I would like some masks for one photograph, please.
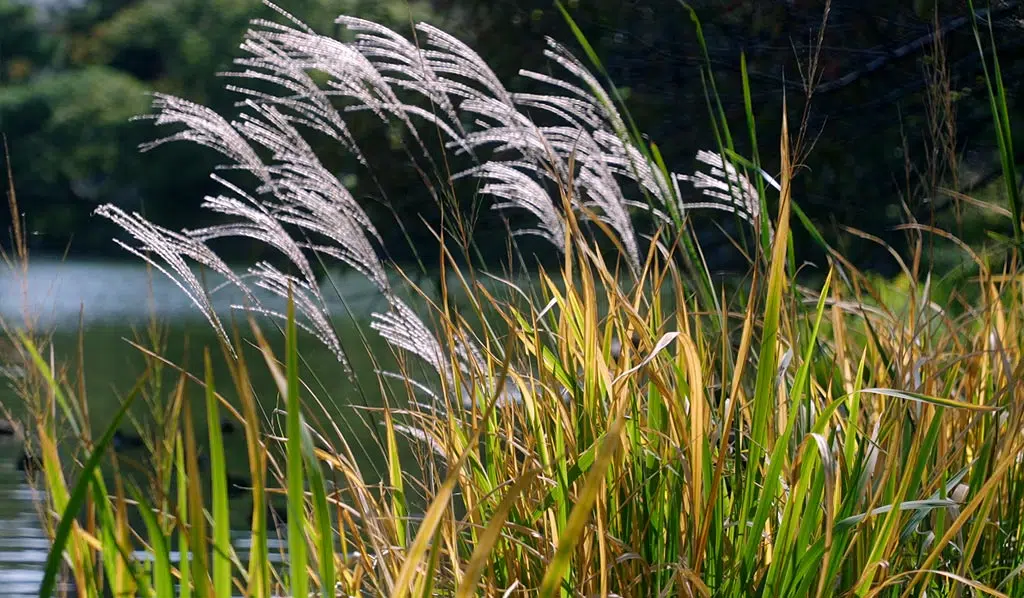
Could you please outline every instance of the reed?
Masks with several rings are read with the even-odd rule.
[[[158,332],[133,344],[149,364],[109,429],[91,441],[85,397],[46,358],[46,341],[23,332],[17,342],[33,366],[24,390],[41,450],[54,540],[43,589],[48,596],[64,564],[85,596],[367,595],[718,596],[1024,595],[1024,390],[1019,383],[1024,320],[1024,282],[1013,245],[999,271],[978,258],[975,301],[961,314],[933,301],[929,280],[911,277],[898,300],[823,242],[829,259],[813,277],[798,277],[791,257],[792,218],[809,227],[790,188],[799,159],[784,117],[776,178],[735,154],[723,119],[720,152],[701,154],[709,173],[672,174],[590,72],[563,47],[552,43],[547,53],[574,81],[527,74],[570,95],[509,94],[476,54],[445,33],[420,25],[424,48],[369,22],[342,17],[358,41],[345,45],[299,26],[257,22],[244,43],[241,77],[281,84],[295,95],[248,93],[247,111],[232,122],[186,101],[158,96],[158,122],[186,125],[173,136],[215,148],[255,182],[252,191],[221,177],[228,193],[207,204],[238,222],[199,231],[173,232],[109,206],[100,210],[135,238],[124,246],[178,281],[221,336],[218,358],[229,366],[232,403],[212,376],[214,352],[206,352],[201,376],[163,354]],[[439,232],[443,292],[417,310],[400,297],[375,249],[376,231],[352,196],[320,164],[298,127],[313,127],[364,159],[347,135],[342,112],[305,72],[315,68],[331,75],[334,91],[392,123],[404,125],[413,147],[427,137],[414,118],[479,163],[447,178],[479,177],[497,209],[523,208],[538,218],[535,230],[561,253],[560,265],[537,268],[532,287],[478,271]],[[340,358],[336,375],[346,375],[345,342],[336,335],[309,261],[314,259],[338,259],[373,280],[388,306],[371,325],[397,351],[398,369],[378,372],[383,407],[365,412],[366,424],[379,430],[383,480],[363,473],[338,426],[315,424],[319,399],[302,371],[302,342],[322,342]],[[749,277],[730,291],[707,276],[685,214],[704,207],[737,214],[754,232]],[[150,396],[161,432],[145,447],[156,472],[145,486],[111,491],[98,470],[120,467],[105,451],[133,397]],[[245,434],[253,504],[247,563],[233,549],[226,520],[230,509],[219,420],[226,411]],[[250,294],[244,323],[228,325],[214,312],[193,261],[219,273],[245,292],[254,283],[287,298],[285,313],[273,313]],[[227,268],[205,242],[239,234],[276,246],[295,265],[296,276],[259,263],[243,278]],[[259,408],[249,373],[268,367],[285,412],[283,437]],[[287,552],[282,563],[270,558],[270,497],[287,497]],[[191,411],[198,396],[208,419],[209,468],[201,467]],[[657,225],[650,235],[638,235],[629,216],[634,209],[654,210]],[[538,126],[526,116],[527,105],[566,120],[559,126]],[[71,457],[58,452],[58,429],[77,441]],[[706,202],[683,201],[681,182],[706,193]],[[264,363],[248,363],[245,346],[254,342]],[[436,111],[419,109],[404,93],[426,98]],[[172,390],[159,385],[161,370],[178,378]],[[466,299],[456,312],[448,294],[457,291]],[[285,338],[284,351],[274,351],[270,334]],[[627,185],[647,202],[628,200]]]

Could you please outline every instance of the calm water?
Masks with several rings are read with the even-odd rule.
[[[83,333],[86,388],[94,431],[101,431],[119,405],[119,398],[131,388],[143,364],[138,351],[129,346],[124,339],[135,337],[153,314],[168,327],[166,355],[177,362],[191,364],[191,372],[202,362],[202,346],[210,346],[217,353],[216,338],[180,289],[159,274],[152,276],[143,265],[129,263],[33,261],[27,276],[0,265],[0,319],[16,326],[30,317],[38,329],[52,331],[57,359],[75,364],[78,331]],[[379,474],[374,423],[361,406],[376,402],[359,388],[375,389],[373,367],[356,331],[356,321],[363,321],[370,311],[382,307],[368,283],[358,277],[339,277],[334,282],[345,295],[345,305],[337,297],[331,305],[333,314],[349,314],[335,321],[343,343],[355,347],[349,358],[362,383],[355,388],[344,375],[336,358],[310,337],[299,342],[310,373],[306,379],[325,406],[323,417],[329,417],[356,452],[367,477]],[[0,437],[0,587],[4,596],[36,595],[49,545],[38,519],[40,495],[30,487],[16,465],[22,450],[19,440]],[[273,414],[278,400],[271,380],[255,353],[249,361],[260,402],[271,423],[283,423]],[[248,471],[243,440],[237,433],[225,438],[229,471],[238,474]],[[232,510],[234,527],[246,529],[252,504],[244,496]],[[0,402],[17,415],[23,409],[6,380],[0,380]],[[240,297],[237,293],[221,292],[213,296],[217,311],[227,314]],[[222,364],[214,369],[222,391],[230,399],[227,368]],[[143,453],[127,453],[121,467],[145,471],[145,463],[132,463],[132,458],[144,459]],[[134,413],[145,431],[147,411],[136,403]],[[192,387],[196,416],[203,412],[197,387]],[[197,418],[196,437],[206,437],[206,421]],[[240,533],[235,547],[244,554],[245,533]],[[380,345],[371,348],[378,357],[391,355]],[[283,301],[267,298],[269,305],[283,308]]]
[[[16,471],[15,456],[20,449],[13,440],[0,440],[0,586],[6,596],[33,596],[38,594],[38,585],[42,578],[42,567],[46,559],[49,541],[40,525],[37,513],[38,493],[26,484],[22,472]]]

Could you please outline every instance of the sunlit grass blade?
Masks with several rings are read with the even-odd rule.
[[[119,425],[132,403],[132,398],[136,395],[130,395],[122,404],[113,417],[111,422],[96,444],[82,468],[81,474],[71,493],[65,510],[61,515],[52,544],[43,569],[43,575],[39,595],[43,598],[48,598],[53,595],[65,549],[80,510],[99,472],[99,465]]]
[[[539,472],[535,470],[522,475],[507,491],[501,502],[492,514],[490,522],[478,539],[468,563],[463,573],[463,580],[455,594],[455,598],[469,598],[475,594],[480,578],[483,574],[491,555],[491,551],[498,540],[503,528],[506,524],[509,513],[525,488],[532,484]]]
[[[762,492],[750,524],[751,534],[746,537],[747,543],[741,548],[746,566],[750,567],[752,558],[757,558],[758,547],[761,543],[759,530],[763,530],[774,504],[780,483],[780,475],[783,470],[785,457],[801,406],[805,399],[813,365],[814,350],[824,315],[825,303],[832,277],[831,270],[820,294],[812,330],[806,338],[801,362],[793,382],[789,414],[784,427],[773,440],[764,478]],[[791,491],[790,499],[782,505],[783,519],[778,531],[779,538],[787,538],[788,526],[796,523],[784,515],[801,506],[805,497],[801,495],[810,484],[807,478],[812,472],[805,468],[797,482],[797,488]],[[833,412],[838,408],[840,401],[835,401],[819,415],[815,428],[819,433]],[[778,563],[774,558],[768,569],[768,584],[774,582],[779,568],[771,568]],[[769,586],[769,590],[779,590]]]
[[[414,576],[428,550],[431,539],[435,537],[443,516],[449,507],[449,501],[459,481],[460,472],[474,452],[471,447],[478,445],[485,426],[476,426],[463,451],[452,464],[444,482],[433,495],[433,499],[426,511],[416,535],[408,549],[403,563],[395,579],[393,598],[405,598],[411,590]],[[497,371],[497,382],[492,396],[487,403],[482,414],[482,419],[486,420],[493,412],[506,384],[510,364],[507,352],[506,360]]]
[[[225,349],[224,354],[229,363],[233,364],[232,373],[235,379],[235,385],[241,403],[247,452],[252,488],[252,518],[249,556],[247,589],[253,598],[267,598],[270,594],[270,570],[268,544],[266,485],[267,454],[262,442],[260,418],[251,378],[244,352],[238,350],[236,359],[231,359],[231,353]],[[239,331],[235,326],[234,331],[234,343],[236,347],[242,347]]]
[[[207,520],[203,496],[202,481],[199,463],[199,450],[196,438],[190,400],[185,400],[183,404],[184,408],[183,430],[184,434],[183,442],[185,469],[187,475],[185,481],[189,518],[189,543],[191,560],[190,567],[191,579],[197,598],[207,598],[215,595],[209,574],[210,570],[209,564],[210,544],[207,532]]]
[[[287,444],[288,536],[289,571],[291,584],[289,590],[294,596],[305,596],[308,592],[307,549],[305,535],[306,514],[305,503],[304,460],[302,447],[303,429],[299,388],[299,361],[294,300],[289,299],[287,310],[286,337],[286,389],[285,402],[287,410],[286,419]]]
[[[388,409],[384,409],[384,421],[387,446],[387,455],[389,482],[391,489],[390,494],[394,520],[393,524],[396,528],[398,544],[403,547],[407,545],[407,527],[408,523],[401,458],[398,447],[392,412]]]
[[[565,526],[558,539],[554,555],[544,574],[539,591],[540,598],[551,598],[559,593],[562,584],[570,567],[571,559],[587,521],[592,518],[594,504],[600,497],[607,470],[618,451],[621,441],[620,436],[625,420],[619,416],[609,429],[608,434],[602,441],[594,463],[587,475]]]
[[[294,595],[307,595],[309,583],[308,556],[305,532],[307,521],[307,513],[305,507],[305,493],[302,407],[300,393],[298,343],[294,300],[289,293],[286,315],[285,342],[285,372],[281,371],[269,344],[254,321],[250,321],[264,359],[285,402],[286,408],[286,465],[288,548],[288,563],[290,584],[289,591]]]
[[[950,499],[927,499],[923,500],[914,500],[902,502],[897,505],[884,505],[873,509],[869,512],[851,516],[836,522],[835,526],[837,530],[844,530],[852,527],[869,517],[891,512],[895,509],[901,511],[927,512],[934,509],[956,506],[956,502]]]
[[[907,390],[900,390],[881,388],[866,388],[859,391],[862,393],[873,394],[938,406],[969,411],[980,412],[990,412],[998,410],[998,407],[968,403],[947,398],[931,396]]]
[[[41,355],[35,342],[23,332],[19,331],[18,336],[22,345],[29,354],[33,364],[43,376],[47,389],[56,400],[58,405],[64,413],[69,424],[76,435],[81,437],[83,433],[79,424],[83,419],[82,414],[77,411],[78,404],[68,399],[62,387],[48,363]]]
[[[779,357],[778,341],[783,295],[786,284],[786,258],[789,235],[791,165],[789,161],[788,130],[784,109],[780,151],[782,159],[782,170],[779,213],[769,267],[757,374],[753,399],[749,461],[755,468],[748,471],[744,486],[740,510],[741,517],[747,518],[757,493],[764,480],[769,480],[771,474],[764,478],[759,475],[757,470],[767,447],[775,445],[768,434],[768,421],[776,406],[776,369]],[[756,527],[747,530],[745,525],[741,532],[744,542],[742,560],[749,576],[756,552],[754,548],[759,542],[762,530]],[[764,508],[763,500],[757,511],[761,512]],[[772,467],[781,465],[773,461]]]

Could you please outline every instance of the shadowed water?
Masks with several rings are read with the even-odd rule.
[[[134,263],[34,261],[26,273],[0,265],[0,316],[7,325],[20,329],[29,320],[35,330],[51,333],[57,361],[75,367],[80,356],[84,359],[85,383],[94,435],[102,431],[143,368],[143,357],[125,341],[136,337],[153,315],[167,327],[166,357],[179,363],[187,362],[194,373],[206,346],[219,356],[216,337],[184,293],[165,277]],[[391,355],[372,334],[366,335],[372,346],[365,346],[355,327],[373,310],[383,307],[367,282],[359,276],[343,276],[333,279],[346,299],[325,290],[338,332],[360,384],[355,387],[344,374],[336,357],[308,335],[299,342],[316,398],[325,405],[323,416],[338,426],[360,461],[365,475],[377,476],[378,464],[370,455],[380,454],[372,428],[374,423],[360,407],[376,403],[374,368],[367,351],[386,356]],[[0,436],[0,596],[37,596],[49,543],[40,521],[41,495],[33,489],[17,466],[23,448],[20,438]],[[281,406],[273,382],[256,354],[251,355],[252,381],[269,424],[284,425],[274,410]],[[232,503],[233,541],[243,563],[246,559],[251,499],[242,492]],[[237,431],[224,437],[228,474],[242,480],[248,470],[243,434]],[[0,363],[0,403],[17,417],[25,412],[24,406],[5,376],[18,370],[9,363]],[[145,451],[128,447],[119,458],[126,476],[146,471]],[[242,297],[237,291],[223,290],[213,295],[216,311],[226,316]],[[207,432],[199,387],[192,387],[197,439],[205,438]],[[232,401],[228,371],[222,360],[215,360],[214,376],[221,382],[217,388]],[[283,310],[284,302],[276,297],[260,297],[270,308]],[[271,559],[281,560],[282,542],[272,540]],[[132,412],[146,427],[147,411],[137,403]],[[268,323],[265,329],[273,340],[281,341]],[[83,339],[83,352],[77,348],[79,330]],[[211,289],[220,281],[208,280]]]
[[[25,596],[38,596],[39,585],[43,576],[42,570],[47,557],[49,541],[40,523],[38,512],[40,495],[27,482],[22,472],[16,470],[16,462],[21,448],[15,440],[3,439],[0,443],[0,585],[4,596],[18,597]]]
[[[0,440],[0,594],[6,598],[37,597],[43,576],[43,568],[48,556],[49,540],[40,522],[40,509],[44,506],[42,493],[31,485],[23,473],[15,468],[21,449],[17,441],[7,438]],[[244,562],[249,558],[250,537],[248,531],[237,531],[232,534],[232,543],[239,558]],[[285,560],[285,543],[271,531],[271,537],[268,541],[270,562],[279,563]],[[65,582],[58,585],[58,590],[69,590],[74,586]],[[148,559],[145,553],[137,552],[134,556],[141,561]],[[181,555],[176,551],[171,554],[172,562],[177,563]]]

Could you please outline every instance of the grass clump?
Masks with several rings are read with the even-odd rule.
[[[1024,591],[1024,391],[1019,387],[1024,291],[1014,247],[1000,270],[979,259],[973,304],[957,314],[932,301],[930,284],[910,276],[898,301],[831,250],[815,277],[798,277],[791,250],[792,181],[797,164],[785,124],[778,153],[780,174],[752,184],[746,174],[761,171],[727,147],[704,156],[708,174],[674,175],[631,128],[597,81],[566,49],[552,43],[548,54],[573,82],[535,73],[528,76],[570,94],[509,94],[475,53],[437,29],[419,25],[425,50],[369,22],[341,18],[358,40],[347,46],[303,28],[259,21],[246,39],[241,78],[285,86],[297,96],[243,88],[249,110],[231,122],[184,100],[160,97],[158,123],[186,125],[173,136],[217,148],[254,187],[222,178],[226,195],[208,199],[208,207],[237,221],[197,231],[173,232],[111,206],[100,209],[135,238],[124,246],[179,282],[218,333],[230,383],[213,379],[213,353],[205,353],[201,377],[162,353],[159,328],[134,345],[149,365],[128,397],[147,395],[160,432],[146,444],[152,474],[124,490],[118,460],[105,454],[122,414],[93,443],[82,393],[44,359],[46,342],[23,332],[18,345],[31,361],[23,390],[41,450],[54,540],[43,592],[51,590],[63,563],[84,595],[272,596],[276,595],[804,596],[1021,595]],[[354,155],[336,95],[404,128],[411,148],[429,148],[428,133],[446,141],[452,157],[474,161],[460,172],[439,171],[442,183],[474,176],[498,209],[523,209],[538,220],[528,231],[549,240],[559,253],[558,265],[537,267],[532,288],[472,267],[472,245],[457,224],[436,232],[441,249],[441,294],[415,309],[397,293],[374,244],[381,238],[353,199],[304,144],[300,126],[328,134]],[[355,339],[339,339],[310,260],[335,259],[361,272],[377,287],[386,305],[370,326],[396,350],[397,367],[378,370],[380,406],[362,411],[377,440],[381,475],[365,470],[338,426],[320,417],[323,401],[302,365],[301,342],[318,341],[336,353],[342,377]],[[754,232],[749,275],[728,294],[705,271],[684,214],[705,207],[733,213]],[[219,420],[225,412],[244,431],[251,500],[251,528],[234,540],[227,520],[232,508]],[[274,246],[292,263],[292,273],[259,263],[243,278],[224,266],[207,241],[244,235]],[[214,309],[194,261],[221,275],[247,297],[248,321],[228,326]],[[275,350],[256,315],[276,316],[285,348]],[[644,208],[657,223],[647,236],[636,232],[629,210]],[[209,427],[205,443],[194,431],[193,402],[201,398]],[[250,381],[255,367],[271,371],[275,388],[256,388]],[[283,298],[283,312],[258,301],[256,286]],[[327,96],[305,70],[325,71],[335,83]],[[692,183],[708,201],[684,201],[680,183]],[[284,406],[281,418],[260,409],[268,394]],[[71,454],[56,449],[63,429],[72,433]],[[527,107],[561,121],[538,125]],[[100,473],[101,462],[114,472],[113,490]],[[282,497],[286,530],[274,523]],[[407,93],[437,108],[425,112]],[[449,289],[464,298],[456,310]]]

